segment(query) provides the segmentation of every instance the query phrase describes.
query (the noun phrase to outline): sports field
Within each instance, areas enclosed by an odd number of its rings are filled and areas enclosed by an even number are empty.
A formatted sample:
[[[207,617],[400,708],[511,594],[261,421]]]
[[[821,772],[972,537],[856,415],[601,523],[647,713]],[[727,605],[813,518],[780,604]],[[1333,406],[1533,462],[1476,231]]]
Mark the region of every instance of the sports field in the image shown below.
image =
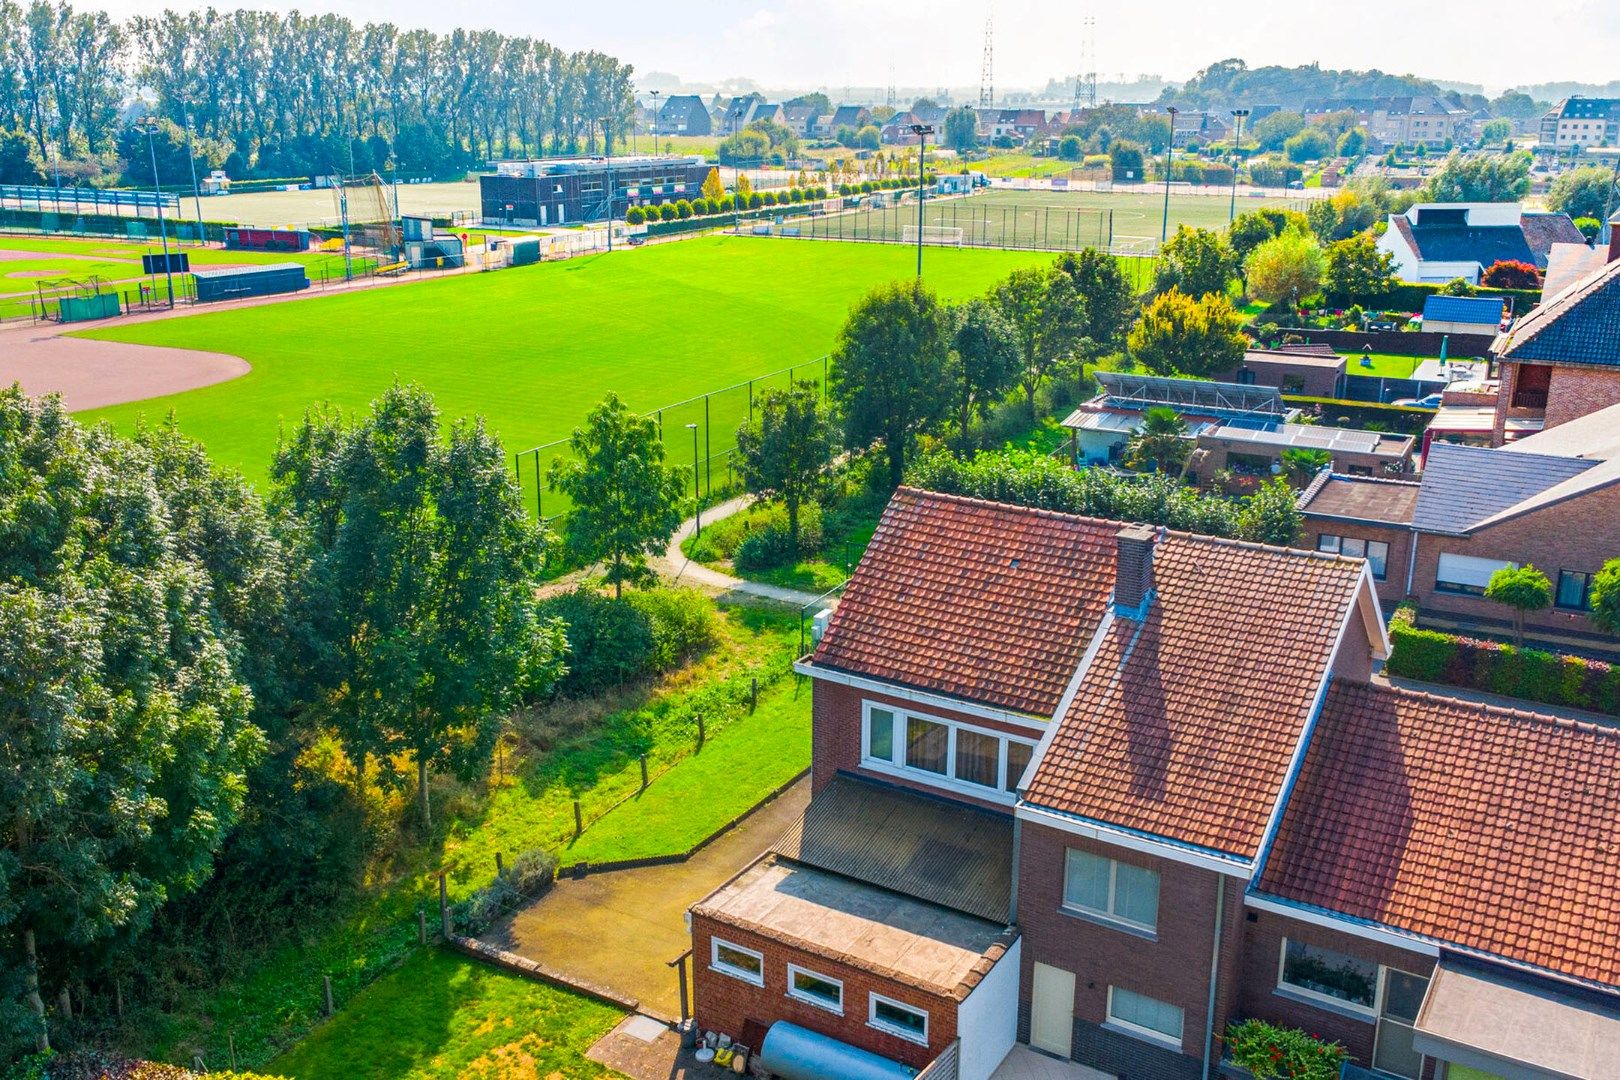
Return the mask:
[[[968,246],[1069,250],[1081,246],[1095,246],[1123,254],[1151,255],[1158,246],[1165,210],[1163,196],[1143,193],[1081,192],[992,188],[962,197],[931,198],[923,208],[927,242]],[[833,239],[916,241],[917,211],[914,200],[902,204],[792,220],[785,224],[798,227],[802,236]],[[1172,193],[1169,206],[1169,232],[1180,225],[1224,230],[1232,207],[1228,196]],[[1286,199],[1243,197],[1237,201],[1237,212],[1264,206],[1294,206]]]
[[[326,189],[258,192],[204,197],[202,203],[204,218],[216,221],[233,221],[244,225],[260,227],[283,227],[338,223],[340,216],[333,191]],[[446,215],[453,211],[479,211],[479,184],[461,181],[423,184],[401,184],[389,188],[390,201],[397,190],[400,213],[407,215],[435,214]],[[187,198],[182,201],[182,209],[188,217],[192,214],[193,201]],[[351,195],[351,211],[356,206]]]
[[[363,408],[395,379],[416,381],[434,393],[446,416],[483,414],[511,452],[564,438],[609,390],[617,391],[634,409],[649,410],[796,364],[805,364],[798,377],[815,378],[851,303],[876,284],[913,275],[916,255],[905,247],[881,245],[790,244],[744,237],[710,237],[485,274],[477,274],[89,331],[83,337],[231,353],[250,361],[251,373],[225,383],[87,414],[128,427],[140,415],[155,419],[174,409],[182,429],[203,442],[215,458],[262,482],[281,426],[295,422],[312,402],[325,398],[346,409]],[[666,415],[664,424],[673,460],[689,464],[692,454],[687,422],[700,424],[699,443],[721,482],[736,426],[749,410],[746,388],[713,398],[706,418],[702,401]],[[944,249],[928,252],[927,281],[946,298],[976,295],[1017,266],[1047,261],[1048,254]],[[534,480],[531,464],[523,475],[532,501]],[[547,516],[561,508],[546,496]]]

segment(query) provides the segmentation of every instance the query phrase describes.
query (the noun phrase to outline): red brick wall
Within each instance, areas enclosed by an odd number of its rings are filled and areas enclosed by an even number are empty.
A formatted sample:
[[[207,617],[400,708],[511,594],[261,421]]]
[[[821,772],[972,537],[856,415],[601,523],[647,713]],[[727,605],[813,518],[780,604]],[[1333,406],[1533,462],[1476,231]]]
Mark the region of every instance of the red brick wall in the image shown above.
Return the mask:
[[[1250,910],[1242,923],[1244,940],[1238,1015],[1256,1017],[1305,1031],[1322,1038],[1338,1041],[1364,1066],[1370,1063],[1374,1046],[1375,1025],[1372,1020],[1360,1020],[1276,992],[1283,939],[1290,938],[1424,977],[1432,972],[1435,959],[1273,913]]]
[[[1299,546],[1316,551],[1319,537],[1324,534],[1382,542],[1390,545],[1385,580],[1375,580],[1376,593],[1387,611],[1404,598],[1406,577],[1411,547],[1410,531],[1407,527],[1388,525],[1363,525],[1327,518],[1316,518],[1306,513]]]
[[[1090,840],[1060,830],[1020,821],[1018,920],[1024,939],[1021,998],[1029,1000],[1035,961],[1076,973],[1075,1016],[1082,1024],[1101,1025],[1106,1019],[1108,987],[1112,984],[1179,1006],[1184,1012],[1182,1055],[1202,1059],[1217,889],[1224,882],[1226,893],[1223,930],[1221,986],[1217,996],[1216,1030],[1218,1034],[1234,1004],[1234,979],[1243,937],[1242,882],[1190,866]],[[1065,854],[1070,847],[1156,870],[1160,876],[1158,926],[1153,939],[1069,914],[1061,910]]]
[[[796,949],[702,916],[693,916],[694,1016],[700,1031],[714,1030],[742,1040],[745,1024],[752,1019],[768,1027],[773,1022],[785,1020],[918,1069],[932,1061],[955,1039],[957,1028],[956,1001],[884,980],[858,969]],[[928,1012],[928,1046],[906,1040],[868,1026],[869,994],[873,992]],[[787,964],[791,962],[844,983],[843,1016],[787,996]],[[764,954],[764,987],[759,987],[710,968],[711,941],[714,937]]]
[[[812,793],[818,792],[842,770],[870,776],[886,782],[1008,813],[1011,807],[1009,803],[974,798],[951,789],[944,789],[885,773],[871,772],[860,767],[862,707],[864,701],[878,702],[897,711],[949,720],[987,730],[1016,735],[1028,741],[1038,741],[1042,733],[1040,729],[981,718],[949,710],[913,704],[900,697],[863,690],[818,678],[813,687]]]
[[[1620,402],[1620,372],[1597,367],[1568,365],[1555,365],[1551,376],[1546,413],[1545,427],[1550,428],[1602,409]]]
[[[1559,570],[1596,572],[1606,560],[1620,555],[1620,486],[1573,498],[1538,512],[1521,516],[1465,538],[1420,534],[1413,578],[1413,593],[1423,609],[1499,622],[1504,628],[1511,622],[1511,611],[1480,596],[1435,590],[1435,581],[1441,552],[1533,564],[1547,574],[1555,589]],[[1568,632],[1596,633],[1586,615],[1552,608],[1526,617],[1526,626]]]

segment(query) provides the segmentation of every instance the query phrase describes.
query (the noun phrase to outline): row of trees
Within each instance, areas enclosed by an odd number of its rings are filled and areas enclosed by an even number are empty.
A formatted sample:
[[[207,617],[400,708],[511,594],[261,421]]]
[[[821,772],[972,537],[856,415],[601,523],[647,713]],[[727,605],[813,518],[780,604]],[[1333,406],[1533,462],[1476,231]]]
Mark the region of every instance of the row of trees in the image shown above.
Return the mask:
[[[0,127],[25,137],[37,173],[44,176],[48,144],[69,167],[70,179],[119,174],[120,138],[130,114],[151,111],[183,129],[190,115],[197,135],[225,149],[215,162],[234,176],[296,176],[345,170],[383,169],[392,153],[399,168],[415,173],[439,173],[490,158],[521,153],[572,152],[628,135],[636,111],[630,66],[599,52],[565,52],[540,39],[458,29],[446,35],[381,23],[357,25],[343,16],[232,10],[170,11],[117,23],[101,12],[77,11],[65,2],[0,0]],[[165,182],[189,182],[189,173],[162,170]],[[138,94],[151,100],[124,107]]]
[[[0,914],[0,1047],[47,1046],[45,998],[64,1000],[68,1017],[138,974],[150,981],[151,940],[181,923],[188,964],[223,938],[290,927],[296,912],[323,903],[356,872],[366,787],[408,788],[413,771],[423,824],[430,822],[427,775],[442,769],[469,776],[487,768],[502,713],[517,697],[543,694],[561,670],[562,627],[538,617],[533,588],[546,539],[523,512],[502,448],[477,420],[443,428],[429,395],[398,385],[356,420],[322,408],[309,413],[277,450],[266,500],[169,426],[139,429],[130,439],[73,423],[57,398],[31,400],[15,388],[0,392]],[[341,747],[348,769],[324,768],[306,753],[325,739]],[[209,904],[190,900],[214,876]]]

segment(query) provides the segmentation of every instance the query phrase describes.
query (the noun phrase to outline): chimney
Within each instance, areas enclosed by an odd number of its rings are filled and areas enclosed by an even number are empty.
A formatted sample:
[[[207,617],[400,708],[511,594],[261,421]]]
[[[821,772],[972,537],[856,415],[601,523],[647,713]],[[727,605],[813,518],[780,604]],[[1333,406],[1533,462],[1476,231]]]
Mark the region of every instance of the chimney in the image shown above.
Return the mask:
[[[1117,534],[1116,583],[1114,593],[1113,607],[1117,616],[1138,620],[1144,617],[1151,601],[1153,590],[1153,576],[1152,563],[1156,529],[1145,525],[1134,525],[1121,529]]]

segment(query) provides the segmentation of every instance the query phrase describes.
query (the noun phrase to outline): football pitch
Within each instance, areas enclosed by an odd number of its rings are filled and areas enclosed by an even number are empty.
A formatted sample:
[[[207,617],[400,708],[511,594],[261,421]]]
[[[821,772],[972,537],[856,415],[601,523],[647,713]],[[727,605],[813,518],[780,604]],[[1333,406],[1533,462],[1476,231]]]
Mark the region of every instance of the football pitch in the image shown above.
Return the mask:
[[[946,245],[1062,251],[1090,245],[1124,255],[1150,256],[1156,251],[1165,219],[1165,203],[1162,194],[992,188],[966,196],[929,198],[922,209],[925,242]],[[818,216],[788,219],[782,224],[809,238],[915,242],[918,219],[914,196],[906,192],[907,202]],[[1226,228],[1233,207],[1229,196],[1171,192],[1167,229],[1172,234],[1179,224],[1219,230]],[[1243,196],[1236,201],[1237,213],[1270,205],[1302,209],[1302,203],[1285,199]]]
[[[446,419],[481,413],[511,453],[565,438],[610,390],[642,412],[742,383],[738,389],[667,412],[662,419],[672,462],[691,465],[691,422],[698,425],[700,455],[711,460],[703,476],[720,485],[737,424],[749,414],[748,380],[798,364],[794,378],[816,379],[850,305],[877,284],[914,275],[915,253],[899,245],[791,244],[744,237],[709,237],[545,264],[87,331],[83,337],[230,353],[251,363],[249,374],[208,387],[81,414],[81,420],[107,419],[126,430],[141,416],[155,421],[173,410],[183,431],[202,442],[216,460],[239,469],[257,484],[265,480],[279,429],[296,423],[311,404],[325,399],[346,410],[363,409],[394,380],[417,382],[434,394]],[[931,249],[926,258],[926,282],[945,298],[959,300],[981,293],[1015,267],[1047,262],[1048,253]],[[522,478],[530,508],[536,506],[533,459],[525,461]],[[545,516],[563,508],[547,494]]]

